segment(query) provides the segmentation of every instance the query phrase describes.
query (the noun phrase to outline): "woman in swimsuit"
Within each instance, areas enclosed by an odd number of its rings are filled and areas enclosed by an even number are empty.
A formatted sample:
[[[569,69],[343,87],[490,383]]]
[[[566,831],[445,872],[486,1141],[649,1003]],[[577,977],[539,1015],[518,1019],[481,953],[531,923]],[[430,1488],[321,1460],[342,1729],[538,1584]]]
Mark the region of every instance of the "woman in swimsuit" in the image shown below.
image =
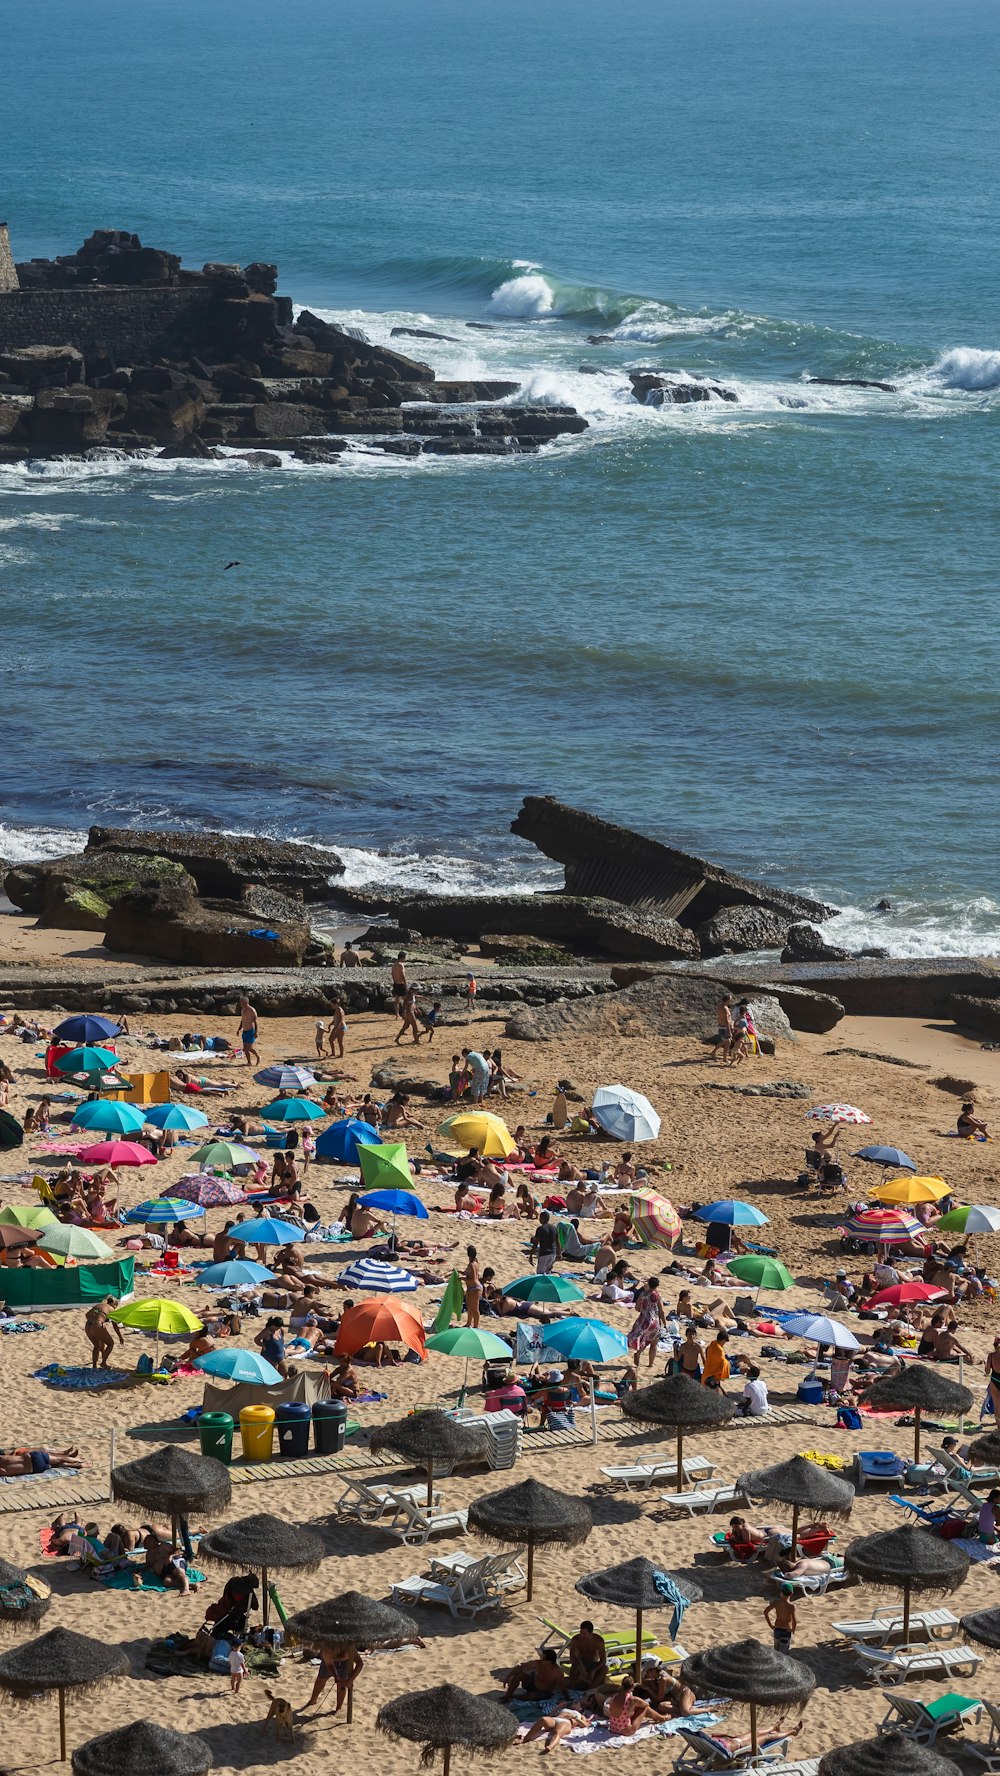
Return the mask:
[[[994,1337],[993,1346],[985,1361],[984,1367],[988,1378],[988,1396],[991,1409],[1000,1424],[1000,1337]]]
[[[636,1694],[632,1678],[626,1678],[607,1704],[606,1713],[610,1733],[623,1737],[631,1736],[645,1722],[662,1721],[670,1718],[666,1712],[656,1708],[647,1697]]]
[[[463,1275],[465,1309],[467,1326],[473,1328],[479,1325],[480,1306],[483,1290],[478,1263],[476,1246],[468,1245],[467,1250],[468,1263]]]
[[[109,1296],[89,1309],[85,1317],[84,1330],[93,1352],[92,1369],[107,1368],[110,1355],[114,1348],[114,1332],[120,1344],[124,1346],[124,1339],[120,1326],[109,1319],[110,1310],[115,1306],[115,1297]]]

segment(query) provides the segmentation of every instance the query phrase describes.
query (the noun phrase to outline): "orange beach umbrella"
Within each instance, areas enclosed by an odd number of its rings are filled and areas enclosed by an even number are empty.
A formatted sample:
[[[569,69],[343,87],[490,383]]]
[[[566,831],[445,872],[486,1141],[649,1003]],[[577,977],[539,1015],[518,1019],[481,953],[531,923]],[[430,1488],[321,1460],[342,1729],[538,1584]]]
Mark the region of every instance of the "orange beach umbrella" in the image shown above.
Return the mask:
[[[381,1342],[401,1342],[421,1356],[425,1355],[425,1335],[422,1322],[418,1315],[395,1299],[375,1296],[343,1313],[334,1348],[338,1355],[353,1355],[369,1344]]]

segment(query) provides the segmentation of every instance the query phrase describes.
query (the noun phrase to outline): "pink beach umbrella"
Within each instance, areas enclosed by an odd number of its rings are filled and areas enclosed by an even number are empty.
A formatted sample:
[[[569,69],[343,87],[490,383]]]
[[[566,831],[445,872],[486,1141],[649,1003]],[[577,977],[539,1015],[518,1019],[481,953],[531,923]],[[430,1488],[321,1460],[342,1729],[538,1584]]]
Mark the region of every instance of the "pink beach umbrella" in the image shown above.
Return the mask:
[[[78,1163],[85,1165],[144,1166],[156,1164],[156,1159],[149,1149],[135,1142],[109,1140],[82,1149],[78,1155]]]

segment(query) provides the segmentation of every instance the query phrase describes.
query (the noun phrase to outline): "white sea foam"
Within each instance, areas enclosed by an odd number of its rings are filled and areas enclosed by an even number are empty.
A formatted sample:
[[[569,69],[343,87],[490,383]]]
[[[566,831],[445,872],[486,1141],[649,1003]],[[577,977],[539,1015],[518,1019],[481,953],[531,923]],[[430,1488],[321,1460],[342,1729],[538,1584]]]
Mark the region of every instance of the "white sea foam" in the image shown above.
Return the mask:
[[[543,319],[555,315],[555,291],[549,281],[538,271],[530,270],[504,282],[493,292],[489,304],[489,314],[510,318]]]
[[[87,843],[87,833],[83,831],[50,827],[41,825],[19,827],[0,822],[0,856],[5,862],[17,864],[58,857],[80,851]]]
[[[950,898],[925,902],[893,898],[893,912],[881,915],[861,906],[848,906],[823,925],[823,934],[830,943],[856,951],[870,945],[884,948],[895,958],[968,955],[985,957],[1000,955],[1000,902],[987,895],[965,900]]]
[[[926,372],[926,380],[945,388],[975,392],[988,391],[1000,387],[1000,350],[987,350],[969,347],[955,347],[942,354]]]
[[[459,895],[479,893],[512,894],[537,891],[561,879],[561,871],[554,866],[526,867],[523,859],[487,859],[438,852],[398,851],[383,852],[359,847],[333,846],[345,865],[345,873],[334,881],[352,889],[397,887],[413,892]]]

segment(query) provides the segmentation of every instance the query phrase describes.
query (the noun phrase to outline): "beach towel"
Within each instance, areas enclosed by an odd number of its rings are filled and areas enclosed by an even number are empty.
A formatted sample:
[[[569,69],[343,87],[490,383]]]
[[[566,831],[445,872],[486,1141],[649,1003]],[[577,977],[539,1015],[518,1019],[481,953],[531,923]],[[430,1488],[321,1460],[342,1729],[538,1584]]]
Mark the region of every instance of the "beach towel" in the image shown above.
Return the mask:
[[[33,1373],[33,1378],[41,1380],[48,1386],[66,1391],[93,1391],[108,1387],[117,1386],[133,1381],[132,1372],[117,1369],[95,1370],[90,1368],[67,1367],[53,1363]]]
[[[129,1567],[119,1569],[100,1575],[101,1582],[110,1588],[129,1591],[165,1592],[168,1588],[158,1576],[150,1570],[136,1563],[130,1563]],[[188,1579],[193,1585],[205,1582],[206,1574],[193,1566],[188,1566]],[[142,1579],[142,1586],[135,1586],[134,1581],[137,1575]]]
[[[676,1735],[681,1727],[704,1732],[723,1720],[722,1714],[698,1712],[682,1719],[643,1725],[633,1735],[610,1734],[605,1723],[595,1721],[588,1727],[575,1730],[562,1742],[566,1748],[581,1755],[588,1755],[604,1749],[618,1749],[630,1746],[643,1739]]]
[[[40,1322],[13,1319],[3,1321],[0,1325],[0,1330],[4,1335],[41,1331],[45,1329],[44,1324]]]
[[[977,1563],[996,1561],[1000,1558],[1000,1547],[986,1545],[973,1538],[953,1538],[952,1545],[964,1551],[972,1562]]]
[[[689,1607],[690,1599],[677,1585],[671,1577],[662,1570],[656,1569],[653,1574],[653,1580],[657,1590],[663,1598],[674,1607],[669,1629],[671,1639],[677,1638],[686,1609]]]

